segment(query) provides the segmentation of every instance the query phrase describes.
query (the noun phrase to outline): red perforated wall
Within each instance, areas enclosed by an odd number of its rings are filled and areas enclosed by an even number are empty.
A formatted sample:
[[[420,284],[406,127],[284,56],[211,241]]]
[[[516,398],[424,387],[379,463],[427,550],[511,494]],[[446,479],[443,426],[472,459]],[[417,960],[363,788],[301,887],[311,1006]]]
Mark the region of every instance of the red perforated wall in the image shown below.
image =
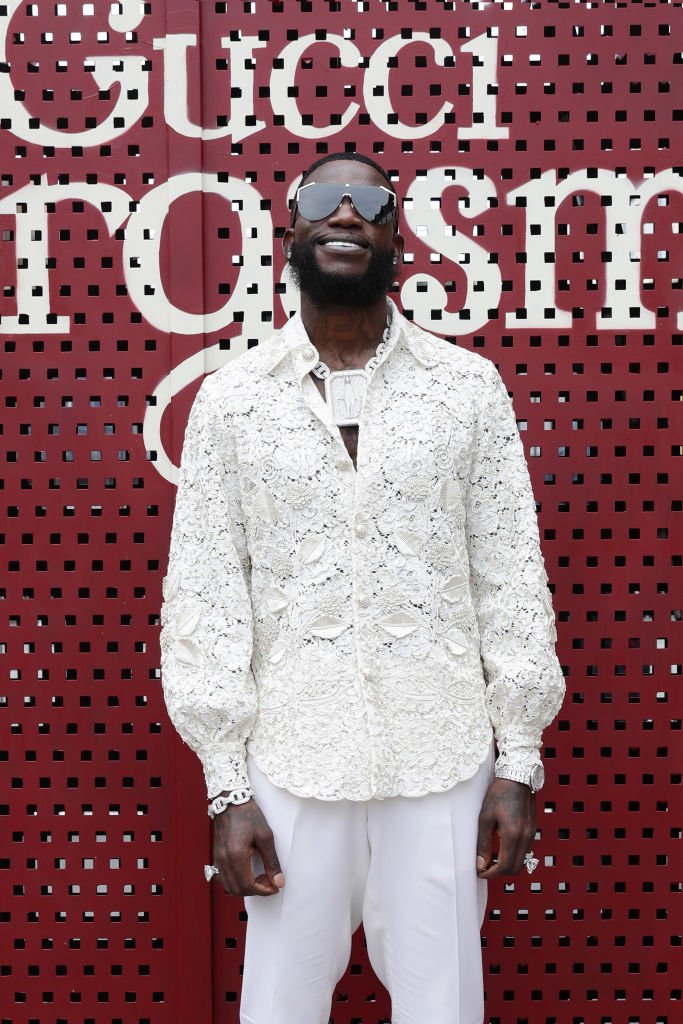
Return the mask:
[[[443,0],[264,2],[7,3],[0,10],[2,431],[2,572],[0,606],[2,798],[0,1022],[236,1024],[243,937],[241,906],[202,880],[211,842],[198,766],[177,740],[164,712],[158,672],[158,613],[179,452],[188,409],[202,375],[266,336],[296,304],[279,249],[288,192],[303,168],[324,152],[357,147],[387,166],[402,196],[406,258],[397,299],[418,323],[494,360],[512,392],[539,504],[543,544],[555,598],[569,696],[544,750],[550,779],[540,802],[537,874],[492,887],[484,933],[488,1021],[496,1024],[672,1024],[680,1019],[680,798],[680,547],[674,543],[674,513],[681,510],[680,431],[681,12],[679,3],[447,2]],[[334,1024],[378,1024],[389,1019],[388,999],[371,973],[359,937],[333,1006]]]

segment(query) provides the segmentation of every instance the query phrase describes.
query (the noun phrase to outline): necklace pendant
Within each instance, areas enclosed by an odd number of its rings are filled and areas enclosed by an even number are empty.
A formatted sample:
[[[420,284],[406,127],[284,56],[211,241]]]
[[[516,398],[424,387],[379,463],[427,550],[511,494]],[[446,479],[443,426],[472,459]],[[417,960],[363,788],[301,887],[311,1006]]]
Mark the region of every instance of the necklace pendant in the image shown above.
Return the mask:
[[[358,424],[368,384],[368,375],[364,369],[355,369],[351,370],[331,372],[324,380],[325,392],[325,398],[335,423],[339,426],[357,426]]]

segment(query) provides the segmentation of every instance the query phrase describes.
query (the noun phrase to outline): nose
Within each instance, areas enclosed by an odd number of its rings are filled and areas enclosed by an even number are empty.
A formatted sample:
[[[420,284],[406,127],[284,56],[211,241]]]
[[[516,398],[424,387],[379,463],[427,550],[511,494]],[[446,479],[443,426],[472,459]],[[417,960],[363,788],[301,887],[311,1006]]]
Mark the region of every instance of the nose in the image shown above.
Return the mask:
[[[353,206],[349,195],[345,195],[340,204],[332,214],[327,218],[328,222],[336,223],[357,223],[362,222],[362,219]]]

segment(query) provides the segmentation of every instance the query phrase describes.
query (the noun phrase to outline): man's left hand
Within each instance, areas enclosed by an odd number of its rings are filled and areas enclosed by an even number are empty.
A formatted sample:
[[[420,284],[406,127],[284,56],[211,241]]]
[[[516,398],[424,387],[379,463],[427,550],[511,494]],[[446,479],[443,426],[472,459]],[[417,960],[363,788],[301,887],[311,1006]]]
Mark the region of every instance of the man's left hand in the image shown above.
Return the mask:
[[[476,864],[478,878],[489,879],[501,875],[513,875],[518,873],[523,865],[525,854],[530,850],[536,829],[536,814],[535,797],[527,785],[509,780],[494,778],[486,794],[479,817]],[[499,849],[496,856],[494,848],[494,836],[497,831]]]

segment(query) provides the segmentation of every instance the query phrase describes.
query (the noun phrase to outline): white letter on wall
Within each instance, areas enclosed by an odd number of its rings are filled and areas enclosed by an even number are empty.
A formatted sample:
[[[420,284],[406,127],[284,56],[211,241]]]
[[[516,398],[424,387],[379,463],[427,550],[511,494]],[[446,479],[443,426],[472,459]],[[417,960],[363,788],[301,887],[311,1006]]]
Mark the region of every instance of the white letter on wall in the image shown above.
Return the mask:
[[[270,305],[272,298],[272,270],[261,265],[261,255],[272,254],[272,221],[269,214],[260,208],[262,197],[252,186],[237,178],[231,178],[229,182],[218,182],[213,176],[195,171],[172,177],[146,194],[129,220],[123,250],[125,275],[131,298],[150,324],[162,331],[190,335],[212,332],[221,329],[231,322],[233,308],[247,313],[253,302],[247,290],[250,285],[266,296],[266,305]],[[233,293],[223,306],[211,313],[192,313],[175,306],[166,296],[162,282],[160,262],[160,243],[165,220],[173,201],[195,192],[211,193],[222,197],[239,216],[242,235],[242,269]]]
[[[29,112],[15,98],[10,74],[0,74],[0,108],[4,116],[11,119],[11,133],[27,142],[41,146],[53,146],[57,148],[84,147],[103,144],[125,134],[141,117],[148,105],[148,75],[144,69],[146,58],[140,55],[110,56],[85,57],[84,65],[91,73],[99,89],[106,90],[119,81],[120,85],[119,96],[114,108],[100,125],[81,131],[58,130],[39,123],[37,127],[31,127]],[[0,19],[0,64],[7,61],[6,53],[7,33],[13,16],[23,0],[7,0],[7,14]]]
[[[284,66],[280,69],[274,69],[271,75],[270,84],[271,103],[274,114],[283,116],[287,130],[300,138],[314,139],[326,137],[336,134],[348,125],[356,114],[359,108],[357,102],[350,103],[341,117],[339,124],[318,127],[304,123],[295,97],[289,94],[294,90],[296,71],[303,53],[317,42],[315,35],[307,35],[288,44],[279,56]],[[342,66],[350,68],[358,67],[362,60],[362,56],[355,44],[335,34],[327,34],[325,42],[337,46]]]
[[[174,130],[185,137],[209,140],[231,136],[236,143],[264,128],[266,122],[259,120],[247,126],[247,119],[254,117],[254,89],[253,50],[267,46],[265,41],[259,41],[257,37],[245,37],[234,41],[228,36],[221,39],[222,47],[228,50],[232,82],[238,85],[240,96],[233,96],[230,100],[230,118],[226,127],[206,128],[191,122],[188,115],[188,87],[187,50],[196,46],[197,38],[193,33],[168,35],[153,40],[154,49],[164,51],[164,114],[167,124]]]
[[[655,326],[655,315],[640,303],[640,236],[642,204],[632,200],[639,192],[628,179],[618,177],[614,171],[603,169],[589,172],[583,169],[572,173],[558,183],[556,171],[551,170],[507,194],[507,204],[514,205],[518,197],[525,199],[526,223],[525,313],[511,312],[506,314],[506,327],[540,328],[545,327],[566,328],[572,326],[571,312],[557,308],[555,301],[555,244],[557,211],[563,201],[578,192],[592,192],[611,201],[605,207],[605,248],[612,256],[605,269],[605,293],[602,310],[597,317],[597,327],[607,329],[650,329]],[[636,252],[638,257],[631,259],[630,254]],[[616,282],[623,282],[618,291]]]
[[[414,31],[410,39],[404,39],[399,36],[392,37],[380,45],[370,58],[363,84],[363,91],[365,106],[374,124],[381,130],[392,136],[404,139],[415,139],[424,138],[442,128],[444,116],[454,108],[450,102],[445,102],[437,114],[428,122],[422,125],[412,126],[394,119],[396,114],[391,105],[389,85],[390,70],[389,63],[404,48],[416,42],[424,42],[432,47],[436,62],[442,66],[448,57],[453,57],[453,52],[448,44],[441,38],[431,38],[428,33]],[[409,80],[409,76],[404,75],[404,79]]]
[[[47,178],[43,175],[40,185],[28,184],[0,200],[0,214],[14,215],[16,219],[15,247],[17,264],[16,293],[18,315],[0,317],[3,333],[58,333],[70,329],[69,316],[54,316],[50,309],[48,258],[50,253],[48,241],[50,216],[46,206],[71,199],[85,201],[100,211],[110,236],[128,215],[130,197],[121,189],[102,183],[73,182],[67,185],[47,184]]]
[[[218,331],[232,322],[234,310],[243,313],[240,335],[231,340],[231,350],[226,350],[218,343],[198,351],[173,368],[155,389],[152,403],[144,415],[143,434],[146,448],[157,453],[155,468],[166,480],[175,481],[178,473],[161,442],[161,423],[163,415],[174,396],[205,373],[214,370],[246,350],[248,337],[259,337],[263,331],[262,311],[271,309],[273,292],[273,265],[264,265],[262,255],[272,256],[272,220],[268,212],[261,208],[262,197],[250,184],[233,177],[229,182],[218,182],[211,176],[192,172],[173,177],[147,194],[129,220],[124,247],[124,270],[131,299],[151,324],[163,332],[197,335]],[[174,200],[195,192],[212,193],[222,197],[239,216],[242,237],[241,252],[243,265],[232,295],[222,307],[212,313],[190,313],[174,305],[164,293],[160,264],[160,242],[165,219]]]
[[[480,328],[490,320],[488,310],[498,304],[502,288],[501,274],[497,265],[490,262],[487,250],[446,223],[440,209],[440,199],[448,188],[458,184],[467,190],[470,203],[461,210],[464,216],[471,218],[481,215],[489,208],[488,199],[496,194],[493,182],[487,177],[477,178],[469,168],[440,167],[431,169],[424,178],[415,179],[405,196],[413,202],[405,205],[405,216],[411,230],[431,248],[462,267],[467,277],[468,292],[465,301],[470,318],[465,320],[459,312],[451,313],[446,310],[448,295],[438,279],[428,274],[417,274],[407,279],[401,290],[401,299],[404,306],[413,310],[415,321],[425,329],[453,335],[467,334]],[[432,309],[442,310],[442,318],[433,322],[429,314]],[[426,290],[417,290],[426,283]],[[474,291],[474,284],[479,283],[480,287]]]
[[[462,52],[473,52],[472,85],[472,125],[458,128],[458,137],[462,139],[508,139],[510,129],[496,125],[498,87],[496,77],[498,54],[498,38],[480,35],[462,47]],[[474,115],[481,115],[481,121],[474,123]]]

